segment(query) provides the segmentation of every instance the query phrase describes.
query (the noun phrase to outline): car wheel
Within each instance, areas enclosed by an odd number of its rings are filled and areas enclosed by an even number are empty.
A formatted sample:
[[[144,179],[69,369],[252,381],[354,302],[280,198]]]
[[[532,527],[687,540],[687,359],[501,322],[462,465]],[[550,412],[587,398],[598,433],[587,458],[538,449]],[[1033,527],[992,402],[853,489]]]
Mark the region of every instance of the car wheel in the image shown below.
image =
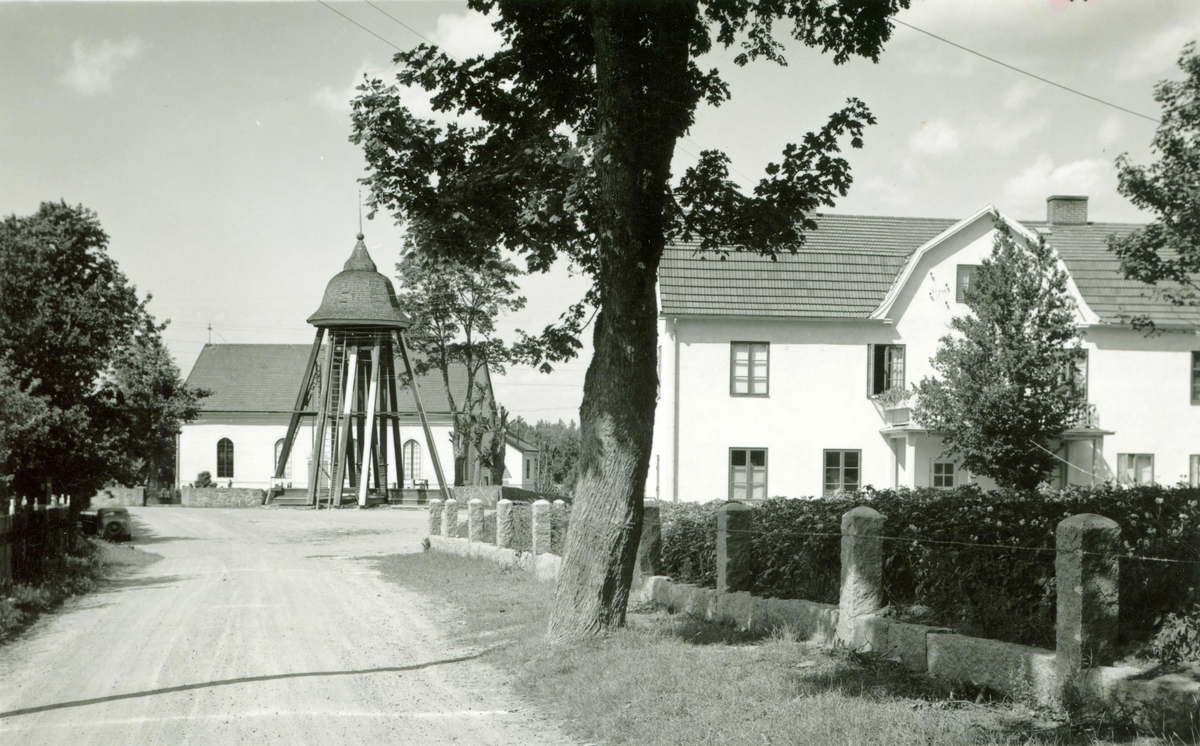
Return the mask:
[[[107,524],[104,529],[104,539],[111,542],[115,542],[121,539],[124,533],[124,531],[119,523],[113,522]]]

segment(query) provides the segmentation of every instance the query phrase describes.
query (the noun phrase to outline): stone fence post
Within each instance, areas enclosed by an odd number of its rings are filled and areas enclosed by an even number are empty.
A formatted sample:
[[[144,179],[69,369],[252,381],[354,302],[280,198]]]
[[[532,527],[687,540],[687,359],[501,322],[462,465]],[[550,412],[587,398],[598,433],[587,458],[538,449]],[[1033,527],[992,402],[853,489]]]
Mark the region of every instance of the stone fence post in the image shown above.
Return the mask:
[[[484,506],[482,498],[474,498],[468,501],[468,540],[471,542],[482,542],[484,539]]]
[[[565,547],[567,527],[567,507],[565,501],[560,498],[551,503],[551,553],[561,556],[565,554]]]
[[[878,611],[883,606],[882,579],[882,547],[881,532],[885,517],[870,507],[859,506],[843,514],[841,521],[841,562],[839,610],[837,636],[840,642],[857,648],[854,631],[856,618]]]
[[[428,505],[429,535],[434,536],[441,535],[442,513],[443,506],[441,499],[430,499]]]
[[[749,590],[752,586],[751,553],[752,509],[742,503],[728,502],[717,511],[717,533],[716,544],[717,566],[717,593],[729,593]]]
[[[542,498],[532,504],[532,551],[533,555],[549,553],[551,548],[552,528],[552,507],[550,503]]]
[[[1120,527],[1116,522],[1096,514],[1079,514],[1065,519],[1058,524],[1056,532],[1056,574],[1057,596],[1056,627],[1056,658],[1061,671],[1067,676],[1089,667],[1110,665],[1114,660],[1117,649],[1118,633]]]
[[[514,529],[513,502],[508,499],[500,499],[496,504],[496,546],[501,548],[512,549],[514,544]]]
[[[458,538],[458,501],[453,497],[448,499],[444,502],[442,514],[442,536],[452,538]]]
[[[662,561],[662,542],[660,508],[658,501],[646,500],[643,509],[642,531],[638,547],[635,578],[644,578],[661,575]]]

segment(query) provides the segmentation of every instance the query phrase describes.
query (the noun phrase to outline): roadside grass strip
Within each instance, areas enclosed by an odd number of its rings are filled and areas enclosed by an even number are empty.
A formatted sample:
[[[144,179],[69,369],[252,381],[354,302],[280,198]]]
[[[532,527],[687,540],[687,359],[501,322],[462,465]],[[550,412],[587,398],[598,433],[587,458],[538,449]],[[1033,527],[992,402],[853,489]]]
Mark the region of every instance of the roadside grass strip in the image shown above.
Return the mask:
[[[790,744],[907,745],[1125,744],[1158,745],[1168,741],[1138,737],[1112,724],[1060,722],[1016,702],[995,700],[917,675],[883,659],[798,641],[784,628],[764,636],[647,608],[630,610],[627,628],[606,638],[555,647],[546,643],[545,632],[555,584],[536,581],[527,573],[482,561],[435,552],[387,557],[378,563],[383,576],[440,604],[440,629],[456,643],[491,648],[484,658],[511,676],[516,693],[565,724],[566,731],[586,744],[652,746],[674,744],[751,745]]]
[[[0,645],[7,644],[41,616],[54,610],[71,597],[88,593],[98,589],[104,581],[121,577],[157,561],[161,556],[127,545],[115,544],[89,537],[80,537],[74,547],[64,556],[61,570],[35,583],[19,583],[14,585],[9,597],[0,599]]]

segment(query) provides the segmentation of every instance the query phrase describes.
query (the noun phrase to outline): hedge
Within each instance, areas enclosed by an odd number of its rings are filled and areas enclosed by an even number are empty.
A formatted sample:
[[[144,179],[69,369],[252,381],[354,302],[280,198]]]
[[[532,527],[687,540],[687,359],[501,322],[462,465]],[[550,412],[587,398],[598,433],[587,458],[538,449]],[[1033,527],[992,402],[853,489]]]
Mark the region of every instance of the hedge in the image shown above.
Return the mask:
[[[866,491],[835,498],[767,500],[754,511],[754,594],[767,597],[801,598],[835,604],[838,600],[840,568],[840,516],[851,508],[866,504],[884,514],[884,589],[891,613],[910,619],[952,627],[966,634],[1052,648],[1054,644],[1055,584],[1055,527],[1063,518],[1083,512],[1107,516],[1121,525],[1124,554],[1120,563],[1120,634],[1130,652],[1145,647],[1167,614],[1185,615],[1200,598],[1200,488],[1145,486],[1126,488],[1110,485],[1057,492],[982,491],[977,488]],[[715,583],[715,512],[722,502],[703,504],[668,504],[663,507],[663,556],[665,573],[685,582],[712,587]]]

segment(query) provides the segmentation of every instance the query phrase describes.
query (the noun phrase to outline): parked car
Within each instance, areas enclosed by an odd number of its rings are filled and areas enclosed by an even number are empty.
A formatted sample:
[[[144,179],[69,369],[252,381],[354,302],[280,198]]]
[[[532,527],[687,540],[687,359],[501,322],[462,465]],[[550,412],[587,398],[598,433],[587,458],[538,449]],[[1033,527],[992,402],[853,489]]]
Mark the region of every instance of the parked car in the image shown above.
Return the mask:
[[[132,523],[128,510],[123,507],[104,507],[80,512],[81,527],[84,533],[98,535],[109,541],[132,540]]]

